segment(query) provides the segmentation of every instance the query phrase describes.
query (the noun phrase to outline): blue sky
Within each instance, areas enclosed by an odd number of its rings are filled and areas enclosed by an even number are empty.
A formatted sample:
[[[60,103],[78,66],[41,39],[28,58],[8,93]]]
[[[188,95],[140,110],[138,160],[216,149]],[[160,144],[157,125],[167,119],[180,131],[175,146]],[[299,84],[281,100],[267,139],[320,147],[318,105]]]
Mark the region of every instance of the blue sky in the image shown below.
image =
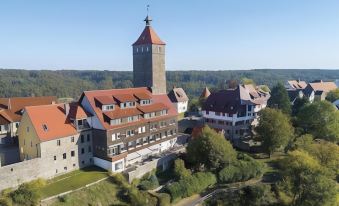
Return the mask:
[[[0,5],[0,68],[43,69],[67,69],[132,70],[132,50],[131,45],[138,37],[143,30],[147,4],[151,4],[150,13],[153,19],[152,25],[158,34],[167,44],[166,68],[170,70],[179,70],[202,69],[206,70],[229,69],[282,68],[308,68],[339,69],[339,0],[215,0],[211,1],[203,0],[133,0],[48,0],[1,0]]]

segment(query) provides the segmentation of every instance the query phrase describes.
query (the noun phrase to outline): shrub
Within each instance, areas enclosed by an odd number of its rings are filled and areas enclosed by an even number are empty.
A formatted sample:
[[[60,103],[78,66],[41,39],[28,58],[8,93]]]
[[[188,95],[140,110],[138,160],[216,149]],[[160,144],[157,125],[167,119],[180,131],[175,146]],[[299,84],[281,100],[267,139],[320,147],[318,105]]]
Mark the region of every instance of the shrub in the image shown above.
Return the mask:
[[[159,193],[158,195],[157,193],[158,202],[158,206],[170,206],[170,202],[171,198],[169,194],[165,193]]]
[[[237,181],[236,178],[235,180],[237,174],[240,172],[238,167],[236,167],[232,165],[229,166],[224,168],[219,172],[219,181],[223,183],[229,183]]]
[[[246,155],[244,155],[239,157],[243,160],[239,160],[232,165],[226,167],[222,169],[219,173],[219,181],[223,183],[229,183],[248,180],[252,178],[260,176],[262,174],[264,166],[263,164]]]
[[[181,159],[177,159],[176,161],[175,159],[174,166],[174,174],[177,180],[179,180],[183,178],[189,177],[191,175],[191,171],[188,169],[186,169],[184,161]]]
[[[159,186],[159,182],[155,174],[151,174],[148,179],[142,180],[140,181],[139,185],[140,189],[145,190],[151,190],[157,188]]]
[[[31,188],[29,184],[21,184],[18,189],[12,192],[10,195],[14,203],[24,206],[32,206],[37,205],[40,200],[40,195],[37,191],[36,188]]]
[[[6,197],[1,197],[0,200],[0,206],[12,206],[12,203],[10,199]]]
[[[203,173],[204,172],[200,172],[193,174],[194,175],[182,179],[178,182],[173,183],[165,188],[165,191],[171,195],[171,200],[172,202],[178,199],[191,196],[191,195],[202,192],[204,190],[211,185],[213,185],[216,183],[216,179],[215,175],[209,172]]]
[[[63,203],[65,203],[69,201],[69,197],[66,195],[62,196],[58,196],[58,200]]]

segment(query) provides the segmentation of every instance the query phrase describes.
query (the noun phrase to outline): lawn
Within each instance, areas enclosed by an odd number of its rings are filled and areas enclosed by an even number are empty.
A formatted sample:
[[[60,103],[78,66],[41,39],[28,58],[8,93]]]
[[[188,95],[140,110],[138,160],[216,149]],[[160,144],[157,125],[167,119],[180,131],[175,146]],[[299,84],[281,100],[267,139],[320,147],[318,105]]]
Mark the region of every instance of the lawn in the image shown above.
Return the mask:
[[[108,172],[97,167],[88,167],[81,170],[77,170],[64,175],[59,176],[48,181],[47,185],[41,188],[40,191],[43,199],[44,198],[49,197],[55,195],[71,190],[77,189],[95,181],[108,177]]]
[[[48,205],[53,206],[63,206],[84,205],[96,205],[107,206],[116,205],[123,206],[128,205],[120,200],[117,195],[121,192],[121,188],[109,179],[108,179],[96,184],[91,186],[87,188],[71,193],[66,195],[61,198],[57,198],[51,201],[50,201]]]

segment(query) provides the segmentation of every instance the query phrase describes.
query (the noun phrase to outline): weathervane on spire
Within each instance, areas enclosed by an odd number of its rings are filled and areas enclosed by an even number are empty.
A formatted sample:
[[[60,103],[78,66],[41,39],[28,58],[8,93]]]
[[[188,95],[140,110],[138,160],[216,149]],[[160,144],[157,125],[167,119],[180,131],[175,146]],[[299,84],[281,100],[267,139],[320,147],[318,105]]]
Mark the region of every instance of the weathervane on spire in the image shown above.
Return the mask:
[[[144,21],[146,22],[146,26],[150,26],[150,24],[152,20],[149,16],[149,9],[150,5],[148,3],[147,8],[147,15]]]

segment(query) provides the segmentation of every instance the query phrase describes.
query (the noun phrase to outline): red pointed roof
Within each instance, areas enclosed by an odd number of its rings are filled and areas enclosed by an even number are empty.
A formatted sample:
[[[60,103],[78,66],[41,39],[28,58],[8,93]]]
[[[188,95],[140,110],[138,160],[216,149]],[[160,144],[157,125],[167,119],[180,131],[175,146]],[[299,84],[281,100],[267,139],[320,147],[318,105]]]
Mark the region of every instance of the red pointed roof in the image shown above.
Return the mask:
[[[165,45],[165,42],[162,41],[156,33],[151,26],[147,25],[136,42],[133,45],[133,46],[138,45],[152,44],[161,45]]]

